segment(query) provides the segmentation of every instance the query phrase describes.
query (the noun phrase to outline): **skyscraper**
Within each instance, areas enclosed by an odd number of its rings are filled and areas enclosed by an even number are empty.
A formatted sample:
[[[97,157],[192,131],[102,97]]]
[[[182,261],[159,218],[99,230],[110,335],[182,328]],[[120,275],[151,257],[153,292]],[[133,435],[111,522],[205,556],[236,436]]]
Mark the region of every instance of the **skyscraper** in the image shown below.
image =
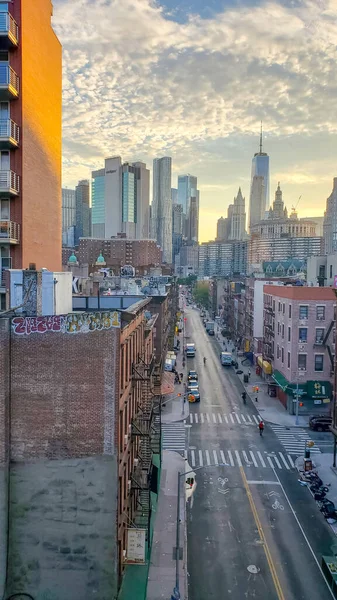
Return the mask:
[[[178,204],[181,204],[183,208],[183,221],[185,222],[183,234],[188,241],[198,241],[199,208],[200,193],[197,187],[197,177],[188,174],[178,176]],[[193,238],[191,238],[191,232],[194,232]],[[191,211],[191,205],[193,205],[192,210],[192,214]],[[194,197],[195,201],[191,202]]]
[[[0,307],[4,302],[4,292],[2,272],[5,268],[28,268],[30,263],[34,263],[38,269],[45,267],[53,271],[61,270],[61,136],[62,48],[51,26],[52,5],[50,0],[37,0],[33,2],[16,0],[0,3],[0,91],[1,113],[0,162],[0,213],[1,233],[0,256]]]
[[[64,188],[62,191],[62,245],[65,246],[73,247],[75,243],[76,210],[75,190]]]
[[[128,239],[149,239],[149,179],[150,175],[145,163],[139,162],[122,164],[122,157],[116,156],[105,160],[105,168],[92,172],[92,237],[110,238],[115,237],[120,233],[124,233]]]
[[[90,189],[88,180],[80,180],[78,184],[75,189],[76,207],[76,216],[75,239],[75,246],[79,246],[79,239],[82,237],[89,237],[91,233],[90,212]]]
[[[153,165],[153,191],[152,214],[152,237],[157,240],[162,249],[163,255],[163,262],[168,263],[172,263],[172,208],[171,185],[171,177],[172,161],[170,157],[154,158]]]
[[[178,189],[176,188],[171,188],[171,192],[172,204],[174,205],[178,203]]]
[[[249,227],[250,227],[265,218],[266,212],[269,208],[269,155],[263,151],[262,147],[263,141],[262,122],[261,124],[260,141],[260,148],[258,153],[255,153],[252,163],[250,195],[249,212]]]
[[[238,195],[234,198],[234,202],[232,206],[230,222],[230,239],[240,241],[245,239],[246,235],[246,229],[245,231],[246,224],[245,199],[242,195],[241,189],[239,186]]]

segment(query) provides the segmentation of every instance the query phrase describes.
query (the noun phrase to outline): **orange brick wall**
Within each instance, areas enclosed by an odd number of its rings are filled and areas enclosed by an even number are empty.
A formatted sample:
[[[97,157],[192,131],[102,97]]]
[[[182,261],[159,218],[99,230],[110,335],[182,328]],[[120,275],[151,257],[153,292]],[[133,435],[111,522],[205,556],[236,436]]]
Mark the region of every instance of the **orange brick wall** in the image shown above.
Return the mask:
[[[21,104],[22,119],[21,142],[21,150],[16,151],[13,158],[19,170],[22,162],[21,196],[13,201],[16,220],[22,223],[20,247],[13,248],[14,265],[26,268],[30,262],[36,263],[37,268],[45,267],[51,270],[61,270],[61,117],[62,73],[62,51],[61,46],[51,26],[52,5],[50,0],[15,0],[14,13],[20,28],[21,40],[19,50],[14,53],[19,54],[21,65],[17,65],[17,58],[13,55],[13,65],[20,75],[20,99],[16,102]],[[21,260],[23,264],[18,264],[18,253]],[[18,14],[19,3],[22,9]],[[18,106],[13,109],[18,113]]]

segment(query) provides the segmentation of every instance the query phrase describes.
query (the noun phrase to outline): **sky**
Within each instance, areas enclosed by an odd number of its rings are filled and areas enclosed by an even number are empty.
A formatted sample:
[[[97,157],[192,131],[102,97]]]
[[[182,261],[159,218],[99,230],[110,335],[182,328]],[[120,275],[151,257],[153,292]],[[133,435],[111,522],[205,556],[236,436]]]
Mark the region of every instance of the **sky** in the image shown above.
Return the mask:
[[[248,205],[252,156],[258,151],[260,120],[264,129],[264,151],[270,155],[270,179],[271,201],[279,181],[287,207],[296,206],[301,217],[323,215],[327,196],[331,193],[333,177],[337,175],[337,19],[337,0],[288,0],[284,2],[249,0],[54,0],[53,26],[63,46],[63,186],[74,187],[79,179],[90,178],[91,170],[103,167],[104,157],[120,155],[124,161],[142,160],[152,169],[152,158],[171,155],[173,163],[172,187],[176,187],[178,174],[188,173],[197,176],[200,193],[200,241],[214,240],[217,218],[224,216],[240,185]]]

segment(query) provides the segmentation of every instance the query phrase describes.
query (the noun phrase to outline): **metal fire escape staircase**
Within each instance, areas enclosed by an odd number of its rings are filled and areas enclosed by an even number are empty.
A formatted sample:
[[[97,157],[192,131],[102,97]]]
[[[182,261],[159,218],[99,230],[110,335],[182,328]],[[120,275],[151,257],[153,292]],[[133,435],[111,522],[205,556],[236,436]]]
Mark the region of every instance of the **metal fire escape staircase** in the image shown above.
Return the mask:
[[[137,413],[131,422],[131,435],[137,445],[137,454],[133,471],[131,475],[131,492],[136,496],[136,510],[133,520],[134,524],[138,527],[147,529],[148,533],[147,538],[149,542],[149,530],[151,511],[151,489],[152,459],[153,453],[160,453],[160,447],[161,443],[160,434],[160,422],[156,419],[158,407],[154,400],[154,393],[153,384],[155,364],[153,356],[150,362],[146,363],[143,357],[139,356],[138,361],[132,368],[132,378],[134,386],[140,386],[140,399],[137,408]]]

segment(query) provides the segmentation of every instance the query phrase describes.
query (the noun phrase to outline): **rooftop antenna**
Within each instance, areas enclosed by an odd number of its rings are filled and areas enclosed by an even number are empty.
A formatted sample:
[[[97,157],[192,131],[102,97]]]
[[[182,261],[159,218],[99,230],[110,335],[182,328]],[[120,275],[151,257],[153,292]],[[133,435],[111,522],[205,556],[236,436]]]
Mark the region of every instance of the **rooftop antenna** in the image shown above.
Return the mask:
[[[261,119],[260,137],[260,154],[262,154],[262,150],[263,136],[262,121]]]

